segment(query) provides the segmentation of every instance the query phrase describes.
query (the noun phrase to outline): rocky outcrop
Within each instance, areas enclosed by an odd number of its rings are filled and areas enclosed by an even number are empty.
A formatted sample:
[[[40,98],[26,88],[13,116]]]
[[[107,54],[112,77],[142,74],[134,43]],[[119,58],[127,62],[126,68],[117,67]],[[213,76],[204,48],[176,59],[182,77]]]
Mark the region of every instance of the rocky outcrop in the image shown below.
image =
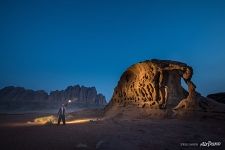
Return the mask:
[[[201,96],[196,90],[196,86],[191,80],[193,73],[193,68],[187,65],[187,64],[175,61],[165,60],[158,60],[154,59],[152,60],[147,60],[133,65],[126,70],[122,75],[114,91],[112,98],[110,102],[107,106],[105,110],[105,114],[116,114],[123,112],[123,113],[130,108],[136,111],[141,109],[148,110],[169,110],[173,111],[186,110],[201,110],[205,111],[211,109],[214,102],[206,98]],[[188,87],[188,92],[183,88],[181,84],[181,79],[183,79]],[[137,110],[134,108],[138,108]]]
[[[49,105],[55,105],[63,103],[68,100],[74,100],[74,101],[73,105],[77,104],[90,105],[97,105],[101,106],[106,104],[106,100],[104,96],[102,94],[98,94],[96,88],[94,87],[86,87],[77,85],[75,86],[71,86],[67,87],[65,90],[58,91],[58,90],[50,92],[50,94],[42,90],[37,91],[26,89],[22,87],[13,87],[15,86],[6,87],[0,90],[0,103],[1,107],[5,106],[6,107],[15,107],[30,105],[38,106],[38,105],[42,106]]]
[[[8,86],[10,87],[6,87],[0,90],[0,102],[22,102],[37,101],[42,102],[47,101],[48,97],[48,94],[44,91],[43,90],[35,91],[23,88],[24,87],[20,87]]]
[[[138,63],[132,66],[125,71],[120,79],[117,86],[114,91],[112,99],[110,103],[117,103],[124,106],[131,105],[135,105],[138,107],[160,108],[164,108],[168,107],[170,108],[176,106],[180,100],[186,97],[188,93],[182,88],[181,83],[182,71],[184,72],[187,70],[192,72],[192,68],[183,63],[171,61],[166,61],[152,60],[150,61],[146,61]]]
[[[219,93],[209,94],[207,97],[217,101],[217,102],[224,103],[225,105],[225,92],[223,92]]]
[[[98,94],[96,88],[94,87],[86,87],[77,85],[75,86],[70,86],[68,87],[64,90],[58,91],[58,90],[50,92],[49,96],[48,97],[48,101],[51,102],[55,102],[53,101],[59,102],[63,102],[70,99],[75,101],[75,103],[86,104],[93,105],[91,104],[104,105],[106,104],[106,101],[105,96],[101,95],[103,94]]]

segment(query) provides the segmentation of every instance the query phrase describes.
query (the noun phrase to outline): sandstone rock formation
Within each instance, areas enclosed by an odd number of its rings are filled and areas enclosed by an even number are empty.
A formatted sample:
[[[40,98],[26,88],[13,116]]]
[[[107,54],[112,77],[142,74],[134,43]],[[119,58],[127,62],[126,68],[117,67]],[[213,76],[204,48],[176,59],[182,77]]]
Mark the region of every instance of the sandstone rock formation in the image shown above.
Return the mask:
[[[196,86],[191,80],[193,73],[193,68],[187,65],[187,64],[175,61],[165,60],[158,60],[154,59],[152,60],[147,60],[133,65],[126,70],[121,77],[118,84],[114,90],[113,97],[108,105],[105,110],[106,114],[113,110],[119,111],[119,109],[130,108],[130,107],[147,109],[172,110],[208,110],[209,106],[208,104],[212,102],[214,104],[211,100],[206,99],[196,92]],[[183,88],[181,84],[181,79],[184,80],[188,87],[188,92]]]
[[[77,85],[75,86],[70,86],[68,87],[64,90],[58,91],[58,90],[50,92],[50,94],[48,98],[48,101],[53,102],[53,101],[62,102],[69,99],[74,100],[76,99],[77,100],[76,103],[85,104],[95,104],[104,105],[106,104],[106,100],[104,96],[102,94],[98,94],[96,88],[94,87],[86,87]]]
[[[87,105],[91,106],[92,105],[100,106],[106,104],[106,100],[104,96],[102,94],[98,94],[95,87],[86,87],[77,85],[75,86],[70,86],[68,87],[64,90],[58,91],[58,90],[50,92],[50,94],[42,90],[37,91],[26,89],[22,87],[17,87],[9,86],[11,87],[6,87],[0,90],[0,103],[1,107],[8,108],[15,108],[25,106],[30,107],[30,106],[34,108],[36,107],[51,106],[57,105],[63,103],[67,100],[69,99],[73,100],[77,100],[72,105],[82,104],[83,106]]]
[[[0,100],[1,102],[6,101],[17,102],[22,101],[20,102],[29,101],[46,101],[48,98],[48,94],[44,91],[43,90],[35,91],[28,89],[22,88],[24,87],[20,87],[8,86],[10,87],[6,87],[0,90]]]

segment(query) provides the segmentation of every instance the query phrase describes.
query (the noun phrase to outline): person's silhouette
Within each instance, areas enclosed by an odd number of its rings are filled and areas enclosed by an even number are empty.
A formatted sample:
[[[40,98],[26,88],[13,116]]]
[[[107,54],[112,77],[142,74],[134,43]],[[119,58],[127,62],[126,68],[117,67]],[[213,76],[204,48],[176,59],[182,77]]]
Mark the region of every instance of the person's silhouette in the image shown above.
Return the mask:
[[[58,125],[60,125],[61,119],[63,121],[63,125],[67,124],[66,123],[65,118],[65,110],[66,112],[65,107],[63,103],[58,112]]]

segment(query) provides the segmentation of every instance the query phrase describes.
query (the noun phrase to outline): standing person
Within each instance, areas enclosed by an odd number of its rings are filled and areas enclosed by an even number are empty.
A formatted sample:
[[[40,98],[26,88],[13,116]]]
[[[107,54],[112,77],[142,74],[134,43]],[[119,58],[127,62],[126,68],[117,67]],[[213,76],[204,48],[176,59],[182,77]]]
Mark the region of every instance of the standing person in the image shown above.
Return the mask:
[[[63,125],[65,125],[66,124],[65,119],[65,106],[63,103],[58,112],[58,125],[60,125],[61,119],[63,121]]]

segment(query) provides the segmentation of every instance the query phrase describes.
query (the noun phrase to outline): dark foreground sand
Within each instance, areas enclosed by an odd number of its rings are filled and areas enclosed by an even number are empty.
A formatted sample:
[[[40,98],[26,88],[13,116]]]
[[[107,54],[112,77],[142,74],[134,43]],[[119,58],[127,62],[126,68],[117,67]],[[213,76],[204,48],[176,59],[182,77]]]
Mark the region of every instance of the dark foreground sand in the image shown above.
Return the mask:
[[[110,120],[90,121],[81,123],[69,124],[64,126],[50,125],[27,125],[26,122],[32,120],[38,116],[43,116],[43,114],[30,114],[10,115],[2,114],[0,117],[0,149],[3,150],[71,150],[79,149],[88,150],[96,149],[103,150],[156,150],[160,149],[165,150],[188,149],[225,149],[225,120],[202,119],[197,121],[170,119],[159,120],[155,119],[142,120]],[[221,146],[213,147],[201,147],[196,145],[207,141],[217,142],[221,142]]]

